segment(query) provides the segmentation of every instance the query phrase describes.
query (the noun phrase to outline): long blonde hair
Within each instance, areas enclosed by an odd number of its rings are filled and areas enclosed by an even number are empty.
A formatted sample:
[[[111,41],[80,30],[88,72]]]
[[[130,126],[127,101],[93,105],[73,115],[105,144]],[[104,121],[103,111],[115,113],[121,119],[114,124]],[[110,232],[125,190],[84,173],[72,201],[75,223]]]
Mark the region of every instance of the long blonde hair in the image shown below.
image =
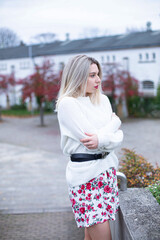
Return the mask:
[[[85,55],[77,55],[69,60],[69,61],[65,66],[63,71],[61,85],[60,90],[58,95],[58,99],[56,108],[57,108],[60,101],[63,97],[67,96],[74,97],[76,98],[80,96],[84,97],[86,93],[87,80],[89,75],[89,68],[91,64],[96,64],[98,68],[99,72],[99,77],[102,78],[102,73],[101,68],[99,62],[95,59],[91,57],[89,57]],[[90,96],[91,100],[94,104],[99,102],[100,95],[100,91],[101,90],[97,89],[96,93]]]

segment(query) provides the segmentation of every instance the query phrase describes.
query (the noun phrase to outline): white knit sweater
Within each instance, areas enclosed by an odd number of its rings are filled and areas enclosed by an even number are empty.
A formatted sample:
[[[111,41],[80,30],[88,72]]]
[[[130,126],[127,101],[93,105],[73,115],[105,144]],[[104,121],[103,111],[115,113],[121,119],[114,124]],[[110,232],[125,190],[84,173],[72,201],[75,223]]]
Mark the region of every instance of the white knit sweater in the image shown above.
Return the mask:
[[[110,154],[104,159],[95,160],[87,162],[71,162],[71,160],[68,162],[66,170],[66,178],[69,186],[76,186],[85,183],[111,167],[115,167],[117,170],[118,164],[118,160],[113,150],[118,147],[121,143],[123,139],[123,132],[119,128],[121,124],[120,119],[116,116],[112,116],[112,111],[110,103],[108,99],[105,95],[101,94],[100,101],[100,105],[95,105],[91,102],[89,97],[80,97],[76,98],[70,97],[64,97],[60,102],[58,108],[58,118],[60,127],[61,135],[61,147],[65,155],[69,156],[74,153],[93,153],[110,152]],[[79,140],[86,137],[85,133],[93,133],[97,134],[98,138],[98,148],[93,150],[86,148]]]

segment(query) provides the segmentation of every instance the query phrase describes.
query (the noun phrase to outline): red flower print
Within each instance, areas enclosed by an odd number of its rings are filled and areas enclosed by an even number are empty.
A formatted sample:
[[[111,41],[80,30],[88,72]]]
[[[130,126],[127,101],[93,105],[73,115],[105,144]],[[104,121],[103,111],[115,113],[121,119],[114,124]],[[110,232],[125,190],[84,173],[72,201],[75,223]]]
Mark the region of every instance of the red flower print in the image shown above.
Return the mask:
[[[108,212],[111,208],[111,206],[109,204],[106,209]]]
[[[114,196],[113,198],[112,196],[111,202],[115,202]]]
[[[115,168],[113,172],[114,176],[116,176],[116,172]]]
[[[86,189],[90,190],[91,188],[91,183],[87,183],[86,185]]]
[[[79,194],[83,192],[82,191],[80,188],[78,191]]]
[[[109,179],[110,175],[107,171],[107,176]]]
[[[87,209],[90,210],[91,208],[90,204],[89,206],[88,204]]]
[[[92,199],[90,197],[86,197],[86,200],[90,201]]]
[[[104,185],[103,184],[100,180],[98,183],[98,187],[100,188]]]
[[[79,198],[79,201],[82,201],[82,198]]]
[[[103,179],[103,177],[98,178],[102,181]]]
[[[79,209],[82,214],[86,213],[85,212],[85,209],[86,208],[82,207]]]
[[[71,199],[72,205],[73,206],[74,206],[76,202],[75,199]]]
[[[95,187],[92,187],[92,190],[95,190]]]
[[[98,208],[102,208],[102,204],[100,202],[98,205]]]
[[[89,181],[90,182],[92,182],[96,179],[94,178]]]
[[[83,194],[85,194],[85,190],[83,190]]]
[[[86,219],[87,225],[89,222],[89,218]]]
[[[98,194],[96,197],[96,199],[99,199],[100,198]]]
[[[82,203],[82,206],[85,206],[85,203]]]
[[[88,197],[91,197],[91,193],[88,193]]]
[[[80,219],[78,219],[78,222],[80,222]]]
[[[108,185],[104,187],[104,192],[110,193],[111,191],[111,189]]]
[[[81,189],[84,190],[85,189],[85,185],[81,185]]]
[[[84,220],[85,219],[81,218],[81,221],[84,222]]]

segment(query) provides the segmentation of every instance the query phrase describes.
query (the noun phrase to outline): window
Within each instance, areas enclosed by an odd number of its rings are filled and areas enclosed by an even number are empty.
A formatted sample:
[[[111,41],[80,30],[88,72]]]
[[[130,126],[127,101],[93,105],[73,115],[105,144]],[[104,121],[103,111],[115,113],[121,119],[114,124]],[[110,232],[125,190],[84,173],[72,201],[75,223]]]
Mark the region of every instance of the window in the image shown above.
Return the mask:
[[[129,71],[129,58],[128,57],[124,57],[123,60],[123,66],[126,71]]]
[[[113,55],[112,58],[113,58],[113,62],[116,60],[115,55]]]
[[[28,61],[23,61],[25,62],[20,62],[20,69],[29,69],[30,65]]]
[[[141,54],[140,52],[139,57],[139,63],[148,63],[146,64],[151,63],[155,63],[156,55],[155,53],[152,53],[148,54],[150,53]]]
[[[146,53],[146,60],[149,60],[149,55],[150,54]]]
[[[110,61],[110,57],[108,55],[107,57],[107,62],[109,62]]]
[[[64,62],[60,62],[59,64],[59,68],[61,72],[64,68]]]
[[[11,72],[15,72],[15,66],[13,65],[11,65]]]
[[[156,58],[156,54],[154,53],[152,53],[152,57],[154,61]]]
[[[143,89],[154,89],[154,82],[149,80],[146,80],[142,82],[142,85]]]
[[[3,63],[1,63],[0,66],[0,71],[7,70],[7,64]]]
[[[103,64],[104,60],[104,56],[101,56],[101,61]]]
[[[139,60],[142,61],[142,54],[139,54]]]

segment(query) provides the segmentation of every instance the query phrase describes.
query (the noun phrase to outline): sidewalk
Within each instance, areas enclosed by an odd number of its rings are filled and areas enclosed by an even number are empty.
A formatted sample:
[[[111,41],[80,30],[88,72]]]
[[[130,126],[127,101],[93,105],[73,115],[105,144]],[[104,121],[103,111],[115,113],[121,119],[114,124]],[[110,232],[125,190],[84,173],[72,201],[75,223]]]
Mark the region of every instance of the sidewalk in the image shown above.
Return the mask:
[[[43,213],[32,213],[20,214],[0,215],[0,239],[3,240],[84,240],[84,229],[78,229],[75,222],[73,218],[73,214],[70,212],[64,211],[66,212]]]
[[[62,156],[58,154],[55,154],[41,150],[33,150],[25,147],[15,146],[10,144],[0,143],[0,224],[0,240],[55,240],[80,240],[84,239],[84,230],[77,228],[71,208],[67,190],[67,186],[65,176],[66,159]]]
[[[0,239],[5,240],[51,240],[49,239],[62,240],[83,239],[83,229],[78,229],[75,224],[68,195],[67,186],[65,178],[65,170],[68,159],[64,157],[60,149],[60,139],[57,119],[55,115],[45,117],[46,126],[41,128],[39,125],[39,117],[22,119],[12,118],[4,118],[4,122],[0,123]],[[125,137],[122,147],[126,147],[131,149],[135,149],[137,153],[141,154],[148,159],[154,166],[157,160],[160,166],[160,150],[159,146],[160,126],[160,120],[135,120],[131,119],[123,123],[122,127]],[[119,156],[120,149],[116,152]]]

